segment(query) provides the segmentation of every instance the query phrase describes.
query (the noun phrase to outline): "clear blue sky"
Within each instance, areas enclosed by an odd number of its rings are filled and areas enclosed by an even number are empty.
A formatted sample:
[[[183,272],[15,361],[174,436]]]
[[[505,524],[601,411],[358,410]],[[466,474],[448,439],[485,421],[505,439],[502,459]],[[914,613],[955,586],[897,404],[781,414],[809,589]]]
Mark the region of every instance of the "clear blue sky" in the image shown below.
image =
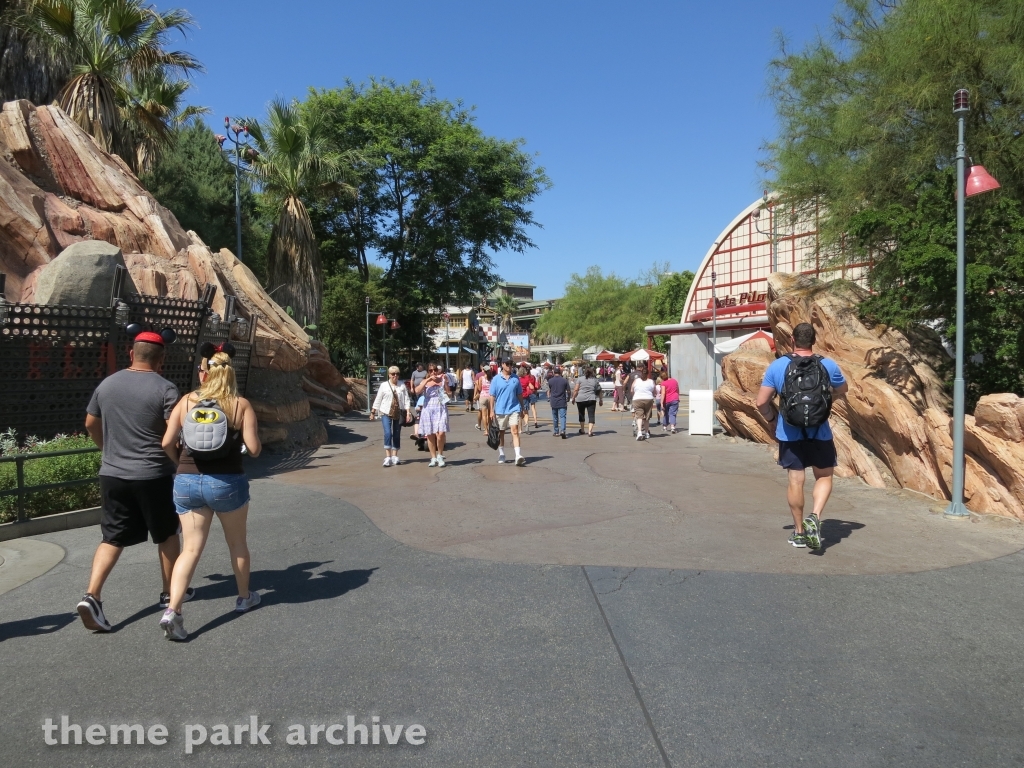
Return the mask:
[[[330,87],[375,76],[405,82],[415,79],[433,84],[439,97],[476,106],[477,124],[488,134],[510,139],[523,137],[555,184],[533,206],[542,228],[530,232],[538,247],[523,254],[499,253],[495,259],[500,274],[509,281],[537,284],[537,298],[557,298],[570,274],[594,265],[632,278],[656,261],[670,263],[673,270],[695,269],[711,242],[736,214],[760,194],[758,161],[762,143],[774,134],[774,112],[766,97],[767,64],[777,51],[777,31],[798,48],[829,26],[831,0],[736,0],[720,3],[527,0],[511,3],[462,0],[355,2],[344,0],[294,0],[290,2],[206,0],[180,3],[194,15],[200,27],[183,46],[204,62],[208,73],[197,78],[191,101],[214,109],[213,126],[225,115],[263,115],[267,102],[277,96],[302,98],[310,86]]]

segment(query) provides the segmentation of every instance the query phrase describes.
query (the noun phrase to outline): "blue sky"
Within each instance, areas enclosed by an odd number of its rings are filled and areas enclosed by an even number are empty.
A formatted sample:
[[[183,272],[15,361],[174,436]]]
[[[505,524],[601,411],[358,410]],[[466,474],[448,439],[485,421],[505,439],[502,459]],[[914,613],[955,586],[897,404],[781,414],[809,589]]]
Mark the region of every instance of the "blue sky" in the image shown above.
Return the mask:
[[[498,272],[509,281],[537,284],[537,298],[557,298],[570,274],[594,265],[630,278],[657,262],[670,262],[673,270],[695,269],[711,242],[740,210],[760,195],[759,147],[774,134],[774,112],[766,97],[767,64],[777,51],[776,34],[782,32],[791,46],[799,47],[827,28],[835,5],[829,0],[615,3],[556,0],[504,3],[458,0],[351,3],[346,0],[294,0],[290,2],[206,0],[184,4],[200,26],[182,46],[203,61],[208,73],[197,78],[191,101],[213,108],[215,128],[224,115],[263,115],[267,102],[277,96],[302,98],[310,86],[330,87],[375,76],[432,83],[439,97],[476,106],[477,123],[485,133],[509,139],[522,138],[555,184],[533,206],[542,228],[530,232],[537,247],[523,254],[496,253]]]

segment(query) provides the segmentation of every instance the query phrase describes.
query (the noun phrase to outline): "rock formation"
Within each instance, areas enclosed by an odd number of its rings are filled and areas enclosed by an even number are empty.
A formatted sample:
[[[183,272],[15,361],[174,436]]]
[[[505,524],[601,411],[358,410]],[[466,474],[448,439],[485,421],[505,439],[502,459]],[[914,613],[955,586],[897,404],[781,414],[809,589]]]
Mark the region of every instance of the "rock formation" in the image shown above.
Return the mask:
[[[320,443],[327,438],[322,420],[310,412],[310,404],[338,413],[351,408],[347,382],[331,364],[324,348],[317,346],[311,360],[311,342],[301,327],[268,296],[250,270],[226,249],[214,254],[194,232],[183,230],[176,218],[147,192],[120,158],[104,151],[61,110],[53,106],[34,106],[25,100],[5,103],[0,114],[0,271],[7,273],[6,292],[9,301],[31,302],[52,297],[52,275],[74,273],[71,245],[85,241],[103,241],[119,248],[138,292],[197,300],[208,283],[217,286],[213,309],[223,316],[226,296],[236,296],[236,313],[257,324],[256,345],[248,394],[254,399],[266,442]],[[311,398],[304,387],[305,379],[326,391]],[[60,264],[67,251],[69,264]]]
[[[778,273],[769,277],[769,317],[779,355],[792,351],[792,328],[800,322],[811,322],[817,333],[816,351],[837,360],[851,386],[847,397],[836,402],[831,420],[839,455],[838,476],[858,476],[874,487],[899,486],[948,501],[952,482],[952,436],[949,398],[943,386],[943,374],[951,362],[936,333],[922,327],[908,335],[881,324],[871,325],[858,318],[857,306],[868,294],[854,284],[840,280],[825,284],[808,276]],[[967,507],[972,511],[1024,519],[1024,401],[1011,393],[982,397],[965,427]],[[717,393],[719,419],[728,433],[764,443],[774,442],[754,404],[765,367],[775,359],[766,342],[744,345],[723,359],[723,384]]]

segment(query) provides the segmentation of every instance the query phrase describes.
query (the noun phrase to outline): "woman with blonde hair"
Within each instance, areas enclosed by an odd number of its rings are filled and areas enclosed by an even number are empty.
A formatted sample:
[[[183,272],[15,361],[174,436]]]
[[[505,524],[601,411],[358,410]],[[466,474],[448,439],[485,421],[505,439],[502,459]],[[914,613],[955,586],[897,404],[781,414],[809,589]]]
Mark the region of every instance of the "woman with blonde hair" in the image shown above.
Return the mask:
[[[235,612],[245,612],[259,604],[260,594],[249,589],[250,556],[246,541],[246,529],[249,498],[249,484],[242,463],[243,453],[256,458],[261,451],[256,415],[249,401],[238,395],[235,373],[225,344],[211,352],[200,367],[200,388],[181,398],[169,418],[162,445],[169,457],[178,464],[173,495],[182,530],[183,546],[172,573],[169,606],[159,623],[168,640],[185,640],[187,636],[181,612],[182,602],[209,535],[214,512],[220,520],[229,551],[238,590]],[[227,435],[222,457],[205,458],[184,446],[183,427],[188,416],[199,406],[212,410],[211,401],[227,418]]]
[[[411,423],[411,414],[407,387],[398,381],[400,370],[397,366],[391,366],[388,370],[388,380],[380,385],[371,409],[370,420],[379,415],[383,426],[385,457],[383,466],[387,467],[399,464],[400,434],[403,423]]]

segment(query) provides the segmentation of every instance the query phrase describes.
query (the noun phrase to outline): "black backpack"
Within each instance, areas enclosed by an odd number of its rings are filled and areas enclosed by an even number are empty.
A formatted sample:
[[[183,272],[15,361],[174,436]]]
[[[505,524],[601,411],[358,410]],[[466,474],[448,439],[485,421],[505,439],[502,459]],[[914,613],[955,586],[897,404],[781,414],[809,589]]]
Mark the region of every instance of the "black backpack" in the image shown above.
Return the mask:
[[[828,421],[832,408],[831,382],[829,374],[822,363],[822,356],[816,355],[806,357],[789,354],[790,362],[785,371],[780,404],[780,413],[785,422],[793,426],[802,428],[806,439],[806,428],[814,428]]]

